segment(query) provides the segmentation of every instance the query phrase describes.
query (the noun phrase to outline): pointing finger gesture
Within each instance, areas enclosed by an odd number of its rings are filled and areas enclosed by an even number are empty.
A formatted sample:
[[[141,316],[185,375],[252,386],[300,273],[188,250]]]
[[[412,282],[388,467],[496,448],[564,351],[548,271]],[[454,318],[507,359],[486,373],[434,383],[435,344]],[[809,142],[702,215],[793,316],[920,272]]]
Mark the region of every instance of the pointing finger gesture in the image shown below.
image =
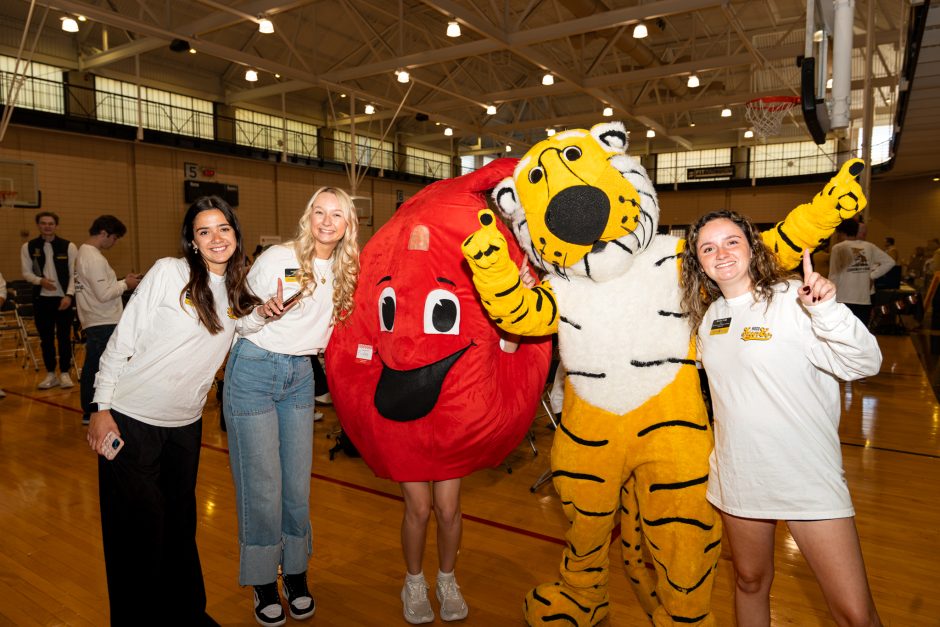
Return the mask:
[[[800,289],[798,295],[801,302],[808,307],[834,298],[836,294],[836,287],[831,281],[821,275],[813,269],[810,250],[807,248],[803,250],[803,259],[802,263],[803,275],[803,285]]]

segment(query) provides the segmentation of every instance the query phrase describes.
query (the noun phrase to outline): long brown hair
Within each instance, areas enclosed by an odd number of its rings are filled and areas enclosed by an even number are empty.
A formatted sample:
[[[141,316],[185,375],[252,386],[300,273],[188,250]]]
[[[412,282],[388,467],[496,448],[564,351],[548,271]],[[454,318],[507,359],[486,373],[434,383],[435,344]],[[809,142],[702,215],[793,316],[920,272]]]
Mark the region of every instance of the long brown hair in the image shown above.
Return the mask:
[[[351,197],[342,189],[330,187],[321,187],[310,198],[298,223],[297,236],[287,245],[292,245],[301,267],[298,279],[302,290],[310,294],[317,288],[313,270],[316,242],[310,227],[310,217],[320,195],[327,193],[334,195],[347,223],[346,231],[332,253],[332,268],[334,276],[333,307],[333,320],[339,322],[346,320],[353,311],[353,293],[355,289],[359,272],[358,219]]]
[[[211,210],[220,210],[236,235],[236,250],[226,264],[225,282],[228,298],[232,313],[235,317],[241,317],[250,313],[252,309],[261,302],[248,288],[246,280],[247,273],[241,231],[237,216],[229,205],[219,196],[205,196],[196,200],[188,209],[184,217],[181,229],[180,246],[190,268],[190,277],[180,294],[181,305],[188,295],[200,321],[213,336],[223,330],[216,312],[213,295],[209,287],[208,267],[200,252],[194,248],[194,221],[199,213]]]
[[[705,274],[696,254],[699,235],[702,228],[710,222],[719,219],[727,219],[734,223],[743,232],[751,252],[751,258],[748,270],[752,283],[752,289],[758,299],[770,303],[774,294],[774,285],[794,276],[781,266],[776,256],[764,243],[759,231],[750,219],[733,211],[720,210],[705,214],[690,226],[682,256],[682,265],[680,281],[682,289],[682,310],[687,314],[692,333],[696,333],[710,304],[721,296],[721,291],[717,284]]]

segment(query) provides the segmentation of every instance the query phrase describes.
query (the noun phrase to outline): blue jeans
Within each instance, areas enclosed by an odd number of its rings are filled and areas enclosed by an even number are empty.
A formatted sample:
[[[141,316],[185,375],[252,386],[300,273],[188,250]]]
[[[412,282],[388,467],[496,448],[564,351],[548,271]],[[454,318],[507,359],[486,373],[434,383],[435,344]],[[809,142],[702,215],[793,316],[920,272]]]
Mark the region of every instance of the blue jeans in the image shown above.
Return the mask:
[[[100,359],[114,330],[117,325],[97,325],[85,329],[86,340],[85,347],[85,358],[82,368],[80,380],[80,396],[84,420],[89,419],[91,413],[97,411],[97,405],[93,403],[95,379],[100,366]]]
[[[309,502],[314,402],[314,380],[308,356],[292,356],[267,351],[244,339],[239,339],[230,353],[226,369],[223,401],[229,447],[230,462],[235,488],[239,528],[240,560],[239,583],[243,585],[262,585],[276,582],[279,564],[284,574],[298,574],[306,571],[312,548]]]

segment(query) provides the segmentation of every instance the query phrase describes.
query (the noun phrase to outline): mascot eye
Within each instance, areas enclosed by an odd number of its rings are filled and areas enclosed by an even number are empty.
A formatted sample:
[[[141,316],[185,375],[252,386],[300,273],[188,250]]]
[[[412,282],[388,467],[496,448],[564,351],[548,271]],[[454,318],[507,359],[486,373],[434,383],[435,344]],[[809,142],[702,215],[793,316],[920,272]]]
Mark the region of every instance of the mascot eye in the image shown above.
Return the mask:
[[[394,288],[390,287],[386,287],[380,294],[378,302],[379,312],[379,320],[381,331],[390,332],[393,330],[396,310],[396,297]]]
[[[528,177],[528,181],[532,184],[537,184],[543,177],[544,173],[542,167],[536,167],[529,171]]]
[[[460,310],[460,305],[456,296],[449,291],[438,289],[430,292],[426,300],[424,312],[424,333],[429,334],[444,334],[455,335],[459,334]]]
[[[563,153],[564,157],[567,161],[576,161],[582,156],[582,152],[580,148],[575,146],[572,146],[565,149]]]

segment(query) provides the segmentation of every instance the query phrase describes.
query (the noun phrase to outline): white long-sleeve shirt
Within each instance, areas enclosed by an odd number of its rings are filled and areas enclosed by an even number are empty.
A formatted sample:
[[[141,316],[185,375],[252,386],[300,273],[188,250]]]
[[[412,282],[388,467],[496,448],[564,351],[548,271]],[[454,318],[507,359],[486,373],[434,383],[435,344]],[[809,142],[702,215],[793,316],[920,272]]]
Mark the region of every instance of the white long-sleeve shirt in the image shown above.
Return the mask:
[[[700,355],[708,377],[715,415],[715,448],[711,456],[707,499],[721,510],[740,517],[793,520],[826,519],[852,516],[854,512],[844,476],[838,430],[841,411],[838,379],[851,380],[878,373],[882,357],[876,340],[848,308],[833,299],[805,309],[796,298],[801,283],[792,281],[775,286],[777,292],[768,309],[766,302],[755,302],[751,292],[728,300],[721,298],[711,305],[698,331]]]
[[[34,285],[40,285],[43,278],[51,280],[55,285],[55,289],[51,290],[42,287],[39,296],[60,297],[67,295],[73,296],[75,292],[74,284],[75,262],[77,255],[77,247],[70,241],[67,248],[69,277],[67,285],[63,286],[58,279],[54,261],[54,255],[51,242],[46,241],[43,246],[45,261],[41,276],[33,272],[33,261],[29,254],[28,243],[24,243],[21,248],[21,271],[24,279]]]
[[[138,286],[104,352],[96,379],[94,401],[100,409],[113,409],[148,424],[166,427],[186,426],[199,419],[216,372],[221,365],[232,343],[236,321],[230,314],[224,276],[209,274],[215,309],[223,330],[213,336],[200,322],[193,306],[181,303],[180,294],[189,279],[189,268],[185,259],[165,258],[157,261]]]
[[[333,285],[332,259],[314,259],[315,289],[278,320],[264,320],[254,312],[237,323],[238,333],[256,345],[271,352],[290,355],[308,355],[317,354],[325,348],[332,333]],[[275,295],[277,290],[277,279],[281,278],[284,301],[299,290],[299,285],[295,277],[301,267],[291,245],[275,245],[265,250],[256,260],[248,273],[248,283],[254,294],[264,301]]]
[[[96,246],[84,244],[79,248],[75,263],[75,290],[78,315],[83,328],[106,325],[114,325],[119,322],[123,309],[121,296],[127,288],[124,279],[118,280],[115,273],[104,256]]]
[[[830,257],[829,279],[837,286],[837,300],[841,303],[867,305],[871,303],[871,294],[873,290],[873,281],[887,273],[895,264],[895,260],[875,245],[864,240],[846,240],[833,246]]]

